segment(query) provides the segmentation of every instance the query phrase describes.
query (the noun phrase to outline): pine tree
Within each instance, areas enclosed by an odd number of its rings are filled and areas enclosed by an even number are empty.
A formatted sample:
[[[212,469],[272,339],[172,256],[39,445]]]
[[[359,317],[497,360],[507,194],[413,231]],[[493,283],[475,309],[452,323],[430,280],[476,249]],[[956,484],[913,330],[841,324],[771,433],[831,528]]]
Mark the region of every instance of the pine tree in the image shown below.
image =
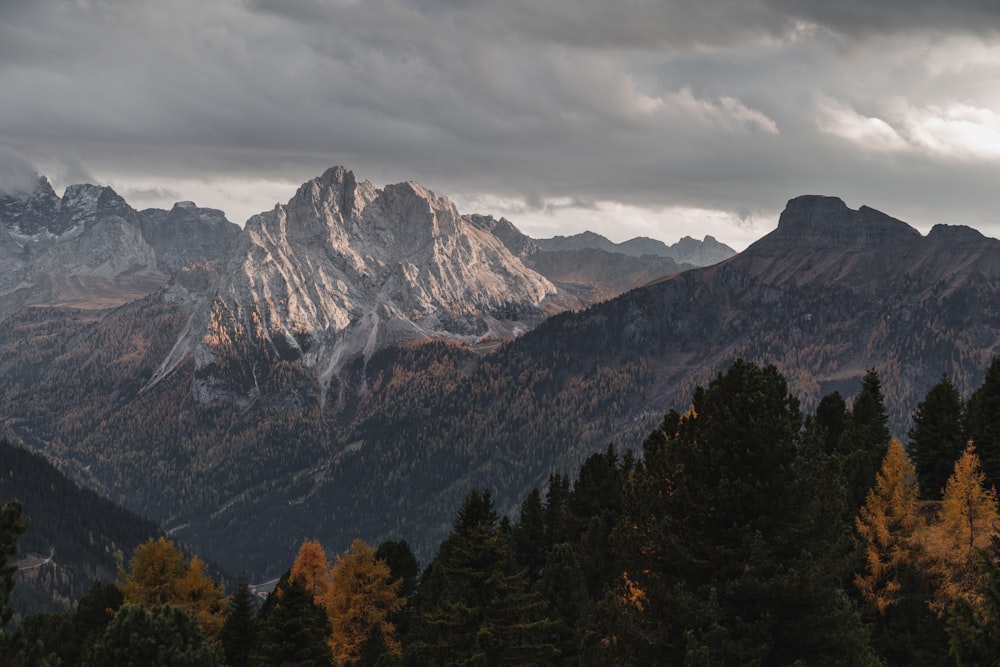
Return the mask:
[[[812,492],[801,477],[798,440],[802,421],[797,402],[777,370],[738,361],[704,388],[695,389],[690,412],[682,416],[672,410],[644,444],[644,457],[624,495],[625,516],[615,534],[623,571],[617,586],[608,643],[617,649],[619,661],[640,664],[868,664],[875,661],[859,618],[839,586],[840,564],[822,560],[827,546],[809,511]]]
[[[119,667],[123,665],[142,665],[150,667],[223,667],[224,661],[217,645],[205,639],[197,622],[184,607],[164,605],[149,608],[140,605],[125,605],[107,627],[101,636],[94,644],[84,663],[85,667]]]
[[[918,527],[918,488],[915,481],[915,469],[908,459],[901,443],[893,438],[876,479],[876,485],[869,491],[866,502],[856,519],[856,530],[866,545],[866,567],[864,572],[856,575],[855,582],[865,601],[882,616],[900,598],[901,574],[904,568],[915,565],[915,551],[914,535]]]
[[[415,605],[416,617],[407,663],[425,665],[448,664],[516,665],[545,664],[553,658],[554,648],[549,638],[552,624],[545,614],[544,604],[540,597],[528,591],[528,583],[524,573],[514,565],[506,533],[498,524],[490,493],[474,490],[469,493],[457,515],[452,533],[441,545],[438,555],[425,571]]]
[[[838,448],[842,456],[847,492],[848,508],[852,519],[864,502],[868,491],[874,484],[876,475],[887,450],[890,439],[888,427],[888,414],[885,408],[881,388],[881,382],[876,369],[870,368],[863,377],[861,390],[854,399],[848,424],[841,437]]]
[[[327,643],[330,632],[329,622],[325,610],[314,602],[312,592],[307,590],[299,580],[291,580],[287,572],[279,582],[275,590],[268,598],[257,617],[257,640],[248,660],[249,667],[270,667],[274,665],[285,665],[299,667],[329,667],[331,663],[330,649]]]
[[[229,667],[247,667],[250,653],[256,642],[255,602],[249,586],[247,577],[244,573],[239,578],[234,592],[230,600],[226,613],[225,621],[220,633],[220,640]]]
[[[908,433],[909,447],[924,498],[940,498],[951,472],[965,445],[963,417],[963,403],[960,395],[947,376],[943,376],[918,405],[912,416],[913,426]]]
[[[27,521],[23,518],[20,504],[16,500],[0,504],[0,664],[12,664],[16,656],[25,650],[23,632],[5,633],[3,629],[13,616],[14,610],[10,602],[10,596],[14,586],[14,577],[16,567],[8,562],[17,552],[18,537],[27,529]]]
[[[549,550],[551,546],[547,541],[547,534],[545,522],[545,515],[540,492],[535,487],[528,495],[521,506],[518,523],[513,526],[511,538],[512,549],[515,559],[520,566],[526,569],[529,579],[533,583],[541,577]]]
[[[966,438],[975,444],[980,457],[987,487],[1000,487],[1000,356],[994,357],[986,372],[982,385],[974,391],[968,402],[966,426]]]
[[[949,610],[947,630],[950,641],[951,654],[959,667],[986,665],[995,665],[1000,654],[1000,562],[997,557],[1000,552],[1000,545],[995,538],[991,548],[980,552],[983,569],[984,581],[977,594],[978,603],[974,605],[964,598],[957,598]]]

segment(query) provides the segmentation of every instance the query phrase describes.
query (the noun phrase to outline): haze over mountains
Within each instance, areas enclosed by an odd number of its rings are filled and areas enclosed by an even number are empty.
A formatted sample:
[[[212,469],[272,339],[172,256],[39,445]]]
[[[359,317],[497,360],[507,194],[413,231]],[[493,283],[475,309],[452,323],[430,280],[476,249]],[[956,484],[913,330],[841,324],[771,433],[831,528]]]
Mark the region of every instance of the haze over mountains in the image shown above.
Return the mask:
[[[377,188],[342,167],[305,183],[288,203],[253,218],[229,240],[225,219],[184,204],[169,212],[135,212],[103,189],[88,210],[104,212],[76,221],[57,212],[82,208],[47,196],[2,204],[3,248],[18,258],[8,309],[0,339],[0,392],[5,430],[86,483],[157,521],[231,570],[269,571],[309,535],[331,544],[402,536],[424,551],[440,540],[460,499],[472,485],[493,485],[502,510],[554,471],[568,471],[610,441],[633,449],[668,408],[684,409],[692,388],[737,357],[777,365],[809,407],[829,390],[853,395],[866,368],[878,367],[897,434],[926,389],[947,372],[962,391],[974,386],[1000,343],[1000,242],[967,228],[938,226],[925,237],[905,223],[865,206],[854,212],[835,197],[804,196],[790,200],[774,232],[719,264],[686,270],[656,242],[605,243],[591,235],[543,241],[526,238],[509,221],[459,213],[450,202],[412,182]],[[64,251],[61,242],[102,227],[136,228],[134,261],[98,264],[111,285],[128,271],[156,273],[164,286],[111,311],[39,306],[14,311],[17,303],[58,303],[49,287],[30,259]],[[726,254],[712,238],[680,242],[689,259]],[[191,223],[181,250],[163,229]],[[72,275],[91,278],[84,260]]]

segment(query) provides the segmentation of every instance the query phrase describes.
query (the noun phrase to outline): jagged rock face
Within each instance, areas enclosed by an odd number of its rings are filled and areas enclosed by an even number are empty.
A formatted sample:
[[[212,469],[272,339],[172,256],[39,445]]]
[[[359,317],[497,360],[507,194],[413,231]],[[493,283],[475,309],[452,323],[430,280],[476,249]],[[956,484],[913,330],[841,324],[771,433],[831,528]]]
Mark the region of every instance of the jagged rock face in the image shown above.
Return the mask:
[[[144,240],[138,222],[138,214],[111,188],[92,185],[74,185],[67,188],[62,198],[57,198],[46,180],[41,178],[35,193],[19,198],[6,198],[0,210],[0,260],[4,269],[0,273],[0,316],[4,316],[27,304],[70,304],[82,307],[106,307],[119,304],[153,290],[167,278],[156,270],[156,259],[152,249]]]
[[[224,256],[232,240],[240,231],[239,226],[229,221],[221,210],[197,207],[192,201],[177,202],[169,211],[161,209],[146,209],[140,212],[140,221],[144,238],[155,250],[158,269],[173,275],[183,267],[192,263],[211,261]]]
[[[301,186],[288,204],[251,218],[233,245],[208,312],[192,320],[193,329],[160,371],[163,376],[193,342],[196,365],[195,393],[200,399],[253,400],[259,370],[252,368],[233,374],[233,365],[249,351],[266,362],[294,361],[315,369],[321,388],[352,357],[412,339],[447,338],[471,341],[490,338],[508,338],[528,330],[550,314],[580,305],[578,301],[558,290],[551,282],[523,265],[494,235],[462,218],[451,202],[412,182],[386,186],[382,191],[340,166]]]

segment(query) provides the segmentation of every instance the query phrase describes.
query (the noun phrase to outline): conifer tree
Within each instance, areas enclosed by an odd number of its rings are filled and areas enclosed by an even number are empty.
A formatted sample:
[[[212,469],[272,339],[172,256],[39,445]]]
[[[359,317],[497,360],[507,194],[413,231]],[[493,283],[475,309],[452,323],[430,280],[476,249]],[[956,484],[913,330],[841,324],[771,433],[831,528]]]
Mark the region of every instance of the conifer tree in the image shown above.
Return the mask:
[[[17,553],[18,538],[27,528],[27,521],[23,518],[20,504],[16,501],[0,503],[0,664],[14,664],[15,659],[23,656],[27,647],[23,632],[6,633],[3,629],[13,616],[14,610],[10,602],[10,596],[14,586],[14,576],[17,568],[8,561]]]
[[[615,534],[622,566],[607,643],[617,648],[619,661],[635,664],[869,664],[875,661],[859,618],[839,585],[840,564],[824,562],[825,545],[809,512],[811,492],[800,473],[798,438],[801,422],[798,402],[777,370],[738,361],[704,388],[695,389],[691,409],[684,417],[672,411],[644,444],[644,458],[623,496],[625,515]]]
[[[323,549],[319,542],[315,540],[305,540],[301,546],[290,571],[290,577],[302,583],[303,587],[313,595],[314,602],[321,606],[330,594],[331,567],[328,562]]]
[[[137,546],[129,563],[129,571],[120,571],[121,587],[125,603],[143,605],[150,607],[169,605],[185,607],[198,622],[206,636],[211,639],[216,639],[224,621],[225,602],[220,586],[207,575],[203,561],[196,557],[188,561],[174,543],[161,536]]]
[[[875,482],[875,478],[887,450],[890,438],[888,427],[888,414],[885,408],[880,379],[877,370],[871,367],[863,376],[861,391],[855,396],[847,426],[842,434],[838,448],[843,457],[843,466],[847,488],[848,509],[852,519],[864,502],[868,491]]]
[[[554,648],[550,639],[551,622],[545,615],[544,603],[538,595],[529,592],[527,578],[512,560],[507,534],[499,526],[490,493],[474,490],[469,493],[457,515],[452,533],[441,545],[437,556],[428,567],[422,579],[415,606],[416,617],[407,663],[426,665],[451,664],[514,665],[545,664],[553,658]]]
[[[866,566],[864,572],[856,575],[855,582],[865,601],[879,614],[884,616],[890,606],[896,603],[900,595],[903,568],[915,565],[915,548],[914,535],[918,527],[918,488],[915,481],[915,469],[908,459],[901,443],[893,438],[877,477],[875,486],[869,491],[866,502],[856,519],[856,530],[865,543]]]
[[[361,656],[362,649],[374,626],[379,626],[381,640],[395,658],[401,658],[401,646],[389,617],[403,607],[405,600],[397,593],[402,580],[393,580],[388,565],[383,561],[376,558],[374,549],[361,540],[355,539],[348,551],[338,557],[332,571],[332,582],[325,602],[331,629],[329,642],[334,664],[342,664],[348,661],[357,661]]]
[[[259,612],[257,619],[257,641],[250,655],[248,664],[252,667],[270,667],[274,665],[294,665],[298,667],[328,667],[332,664],[330,650],[327,642],[330,632],[329,621],[325,610],[314,602],[312,592],[307,590],[299,580],[291,580],[287,572],[282,578]]]
[[[955,463],[965,447],[963,416],[963,403],[960,395],[947,376],[943,376],[939,382],[930,389],[923,401],[919,403],[912,416],[913,426],[908,433],[909,446],[923,498],[940,498]]]
[[[84,663],[85,667],[120,667],[124,665],[142,665],[150,667],[223,667],[224,661],[218,646],[204,637],[197,622],[184,607],[166,605],[150,607],[139,605],[125,605],[107,627],[101,636],[94,644]]]
[[[973,601],[981,581],[977,551],[989,546],[997,532],[1000,519],[995,488],[985,486],[986,482],[974,445],[970,442],[954,467],[954,472],[947,482],[942,500],[939,521],[924,532],[926,548],[937,568],[940,583],[932,607],[941,617],[954,598],[961,597]]]
[[[967,599],[961,597],[956,599],[949,610],[947,629],[950,641],[950,652],[959,667],[972,667],[982,665],[995,665],[1000,654],[1000,562],[997,557],[1000,552],[1000,544],[995,538],[990,549],[981,551],[984,581],[978,592],[977,604],[973,604]]]
[[[974,391],[968,402],[966,426],[966,438],[974,443],[982,465],[987,487],[1000,487],[1000,356],[993,358],[986,372],[982,385]]]
[[[220,633],[220,640],[229,667],[247,667],[250,653],[256,642],[255,602],[249,586],[246,574],[242,574],[239,578],[227,609],[225,621]]]

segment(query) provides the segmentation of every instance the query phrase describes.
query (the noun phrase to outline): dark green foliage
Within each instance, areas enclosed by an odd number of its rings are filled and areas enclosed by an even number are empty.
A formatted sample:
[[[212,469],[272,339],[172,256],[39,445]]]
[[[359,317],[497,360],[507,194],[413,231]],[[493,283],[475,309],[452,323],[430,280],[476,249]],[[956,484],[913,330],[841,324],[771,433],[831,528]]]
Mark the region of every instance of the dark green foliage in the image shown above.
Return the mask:
[[[888,414],[885,410],[879,373],[872,367],[864,374],[861,391],[855,396],[848,423],[838,443],[838,450],[841,455],[847,494],[847,508],[851,519],[864,503],[867,492],[872,486],[889,446]]]
[[[836,391],[823,397],[817,406],[815,413],[810,418],[817,426],[823,429],[822,445],[821,452],[828,454],[836,452],[842,436],[849,422],[850,414],[847,408],[846,403],[840,393]]]
[[[27,648],[25,663],[35,665],[47,661],[67,667],[77,665],[80,657],[81,640],[77,635],[75,625],[71,614],[64,612],[34,614],[25,618],[18,627],[24,634]]]
[[[18,497],[31,522],[29,530],[20,538],[20,553],[35,556],[40,561],[51,556],[53,561],[22,572],[14,596],[19,613],[26,616],[41,611],[68,611],[73,601],[83,596],[96,578],[111,581],[116,577],[118,563],[140,543],[163,532],[155,524],[124,509],[90,490],[80,488],[40,455],[0,440],[0,497]]]
[[[511,544],[515,560],[519,566],[525,568],[530,582],[534,583],[543,573],[546,558],[549,547],[545,521],[545,513],[539,491],[536,487],[529,494],[521,506],[518,522],[513,528],[511,538]]]
[[[981,596],[981,605],[977,610],[965,599],[958,597],[949,610],[947,625],[950,647],[950,653],[959,667],[969,667],[987,665],[995,665],[1000,657],[1000,558],[1000,542],[994,537],[993,546],[989,551],[981,554],[983,567],[985,572],[985,581],[979,592]]]
[[[580,646],[588,617],[593,611],[594,605],[585,584],[584,574],[579,564],[576,549],[570,543],[561,543],[554,546],[549,554],[545,564],[544,573],[536,588],[537,592],[547,603],[549,616],[553,622],[552,632],[557,655],[552,664],[569,665],[578,664]]]
[[[399,662],[386,645],[380,624],[375,623],[372,627],[370,635],[362,647],[360,658],[356,663],[346,663],[352,667],[397,667]]]
[[[219,639],[223,649],[227,663],[231,667],[247,667],[250,653],[256,642],[257,631],[255,613],[255,601],[249,587],[247,578],[244,573],[239,578],[226,611],[226,619],[221,630]]]
[[[398,593],[405,597],[411,597],[416,590],[420,570],[418,561],[406,540],[389,540],[380,544],[376,550],[375,557],[383,561],[389,566],[393,582],[398,579],[402,581]]]
[[[331,653],[327,644],[330,628],[325,610],[314,603],[311,592],[307,591],[299,581],[290,581],[286,572],[275,590],[268,598],[257,616],[257,642],[250,654],[248,665],[252,667],[269,667],[273,665],[282,665],[290,667],[330,667]]]
[[[931,388],[923,401],[919,403],[912,416],[913,426],[909,431],[909,452],[916,469],[922,497],[930,499],[940,499],[944,488],[957,460],[965,447],[962,398],[946,375]]]
[[[120,667],[124,665],[141,665],[148,667],[223,667],[224,661],[218,646],[206,640],[202,634],[198,624],[184,607],[162,606],[147,608],[137,605],[124,605],[91,648],[83,663],[87,667]]]
[[[379,545],[375,553],[375,557],[386,562],[390,569],[392,581],[400,580],[401,584],[397,593],[406,599],[406,604],[400,611],[389,616],[389,621],[394,625],[398,637],[404,639],[409,632],[413,613],[413,598],[416,592],[420,570],[418,561],[406,540],[390,540]]]
[[[10,598],[14,585],[14,575],[17,569],[12,560],[18,549],[18,540],[28,527],[26,520],[22,516],[22,508],[18,501],[0,502],[0,632],[11,619],[14,613]]]
[[[418,665],[468,664],[473,665],[545,665],[552,660],[555,650],[550,640],[552,623],[546,618],[543,600],[529,592],[527,578],[515,567],[506,533],[498,524],[490,493],[473,490],[467,497],[457,515],[452,533],[441,545],[439,552],[422,580],[415,607],[417,615],[411,641],[407,649],[407,663]]]
[[[95,580],[90,589],[79,601],[73,619],[76,637],[79,643],[79,655],[87,655],[90,646],[100,637],[123,603],[123,595],[120,589],[114,584],[106,584],[99,580]]]
[[[966,427],[966,438],[972,440],[981,461],[983,471],[986,475],[986,487],[994,486],[1000,488],[1000,357],[994,357],[986,373],[982,385],[972,393],[968,403]]]
[[[739,360],[705,388],[695,389],[692,412],[682,417],[673,411],[646,441],[644,458],[625,494],[625,517],[616,533],[624,572],[612,629],[613,642],[622,660],[650,664],[870,664],[874,660],[858,617],[837,579],[842,566],[823,561],[828,544],[809,512],[812,492],[799,472],[799,432],[801,421],[797,399],[789,394],[785,381],[773,367],[760,368]]]

